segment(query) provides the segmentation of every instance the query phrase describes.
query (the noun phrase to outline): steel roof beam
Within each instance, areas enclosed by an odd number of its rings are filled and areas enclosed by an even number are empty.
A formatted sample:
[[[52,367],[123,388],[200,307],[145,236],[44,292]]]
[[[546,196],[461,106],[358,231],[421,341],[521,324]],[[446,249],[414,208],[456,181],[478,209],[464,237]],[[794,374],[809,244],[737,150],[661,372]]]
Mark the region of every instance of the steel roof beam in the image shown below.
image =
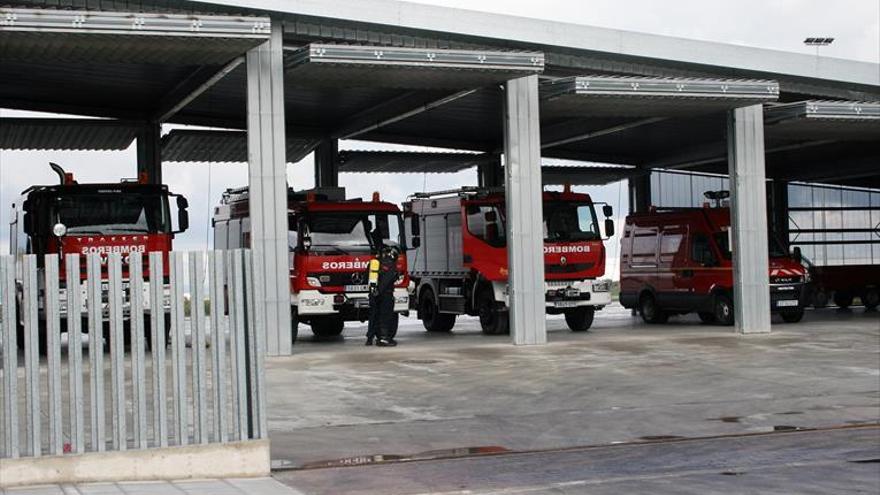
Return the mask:
[[[787,104],[776,105],[769,107],[765,110],[766,114],[765,123],[770,124],[776,124],[799,119],[818,120],[853,121],[863,121],[880,122],[880,102],[841,101],[808,100]]]
[[[575,76],[546,82],[542,84],[542,99],[546,100],[564,95],[573,94],[585,96],[652,97],[691,98],[704,98],[738,100],[776,100],[779,95],[779,85],[776,81],[760,80],[676,78],[615,77],[611,76]]]
[[[154,113],[151,120],[160,123],[166,122],[178,112],[239,66],[245,61],[245,56],[238,56],[219,70],[212,67],[201,67],[195,71],[164,97],[160,102],[157,109]]]
[[[656,123],[667,120],[665,117],[652,117],[629,122],[603,129],[566,135],[565,131],[560,130],[563,127],[567,127],[570,133],[571,126],[567,125],[556,126],[548,132],[541,135],[545,138],[541,146],[542,149],[550,148],[587,140],[609,135]]]

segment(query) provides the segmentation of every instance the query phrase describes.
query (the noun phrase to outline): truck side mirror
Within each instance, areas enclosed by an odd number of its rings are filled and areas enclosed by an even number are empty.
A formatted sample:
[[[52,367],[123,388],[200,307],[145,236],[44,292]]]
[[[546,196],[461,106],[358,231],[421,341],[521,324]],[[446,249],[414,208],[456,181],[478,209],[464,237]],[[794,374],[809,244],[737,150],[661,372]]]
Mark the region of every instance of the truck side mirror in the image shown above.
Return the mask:
[[[796,262],[800,263],[803,261],[803,257],[801,249],[799,246],[795,246],[792,253],[793,257]]]
[[[611,205],[603,205],[603,213],[605,217],[612,217],[613,215],[613,209]]]
[[[419,248],[421,244],[420,239],[420,237],[413,236],[410,243],[412,248]]]
[[[605,221],[604,230],[605,228],[605,234],[607,238],[610,238],[614,236],[615,232],[614,222],[612,219],[608,218]]]
[[[176,203],[178,210],[178,229],[173,233],[181,233],[187,230],[189,226],[189,218],[187,209],[188,207],[188,201],[182,196],[176,194]]]

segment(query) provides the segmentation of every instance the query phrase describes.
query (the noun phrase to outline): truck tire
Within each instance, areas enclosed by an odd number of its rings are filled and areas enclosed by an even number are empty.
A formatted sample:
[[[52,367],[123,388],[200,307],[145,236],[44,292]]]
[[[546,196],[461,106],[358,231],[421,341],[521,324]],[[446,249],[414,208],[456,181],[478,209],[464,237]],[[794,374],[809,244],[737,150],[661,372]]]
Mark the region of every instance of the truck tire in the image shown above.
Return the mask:
[[[640,299],[639,304],[639,311],[643,320],[644,321],[649,324],[660,324],[668,322],[668,314],[657,307],[655,296],[649,293],[645,293]]]
[[[480,322],[483,333],[489,335],[499,335],[509,333],[509,316],[507,312],[499,310],[494,299],[494,294],[491,288],[481,290],[478,297],[477,308]]]
[[[454,326],[456,319],[456,314],[440,313],[434,299],[433,290],[425,288],[420,297],[418,312],[426,330],[430,332],[450,332]]]
[[[296,342],[298,335],[298,326],[299,322],[298,315],[298,310],[297,306],[291,306],[291,343],[293,346]]]
[[[574,332],[584,332],[589,330],[594,320],[595,308],[591,306],[582,306],[565,311],[565,320],[570,330]]]
[[[852,294],[844,291],[836,291],[833,297],[834,303],[838,306],[843,309],[847,308],[852,305],[854,298]]]
[[[698,315],[701,321],[702,322],[706,324],[712,324],[716,323],[716,321],[714,313],[710,312],[699,312]]]
[[[311,323],[312,332],[316,337],[324,339],[338,337],[342,332],[344,328],[344,322],[341,317],[335,316],[325,316],[323,317],[316,317],[312,318]]]
[[[875,310],[880,304],[880,289],[875,287],[866,290],[862,297],[863,302],[865,306],[866,310]]]
[[[716,294],[714,298],[713,307],[713,312],[717,323],[724,326],[729,326],[734,324],[734,315],[733,304],[731,298],[725,294]]]
[[[812,304],[814,308],[819,309],[823,308],[827,306],[829,301],[828,293],[822,289],[818,289],[813,295],[812,300]]]
[[[797,311],[789,311],[781,313],[781,317],[785,323],[797,323],[801,321],[804,315],[804,311],[805,310],[801,309]]]

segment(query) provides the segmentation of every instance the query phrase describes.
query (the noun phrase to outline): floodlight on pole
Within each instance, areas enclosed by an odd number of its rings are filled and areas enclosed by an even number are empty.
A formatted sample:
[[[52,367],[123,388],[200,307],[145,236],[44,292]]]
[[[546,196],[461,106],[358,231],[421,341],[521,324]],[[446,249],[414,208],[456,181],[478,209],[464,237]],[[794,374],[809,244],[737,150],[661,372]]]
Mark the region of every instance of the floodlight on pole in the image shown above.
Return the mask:
[[[831,45],[836,39],[832,37],[809,37],[804,39],[804,44],[808,46],[816,46],[816,55],[818,56],[820,47],[827,46]]]

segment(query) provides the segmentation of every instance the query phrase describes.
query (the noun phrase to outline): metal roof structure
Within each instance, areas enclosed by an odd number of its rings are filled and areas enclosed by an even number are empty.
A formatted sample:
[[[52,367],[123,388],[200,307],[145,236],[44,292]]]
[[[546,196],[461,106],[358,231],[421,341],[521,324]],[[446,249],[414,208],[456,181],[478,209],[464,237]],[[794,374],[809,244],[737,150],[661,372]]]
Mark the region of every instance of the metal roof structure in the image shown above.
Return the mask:
[[[3,118],[0,122],[0,150],[123,150],[131,146],[141,128],[140,124],[135,122],[125,122],[103,119],[79,119]]]
[[[790,179],[812,177],[835,183],[860,180],[876,171],[878,132],[870,110],[857,118],[828,117],[826,107],[871,109],[880,98],[880,66],[874,64],[384,0],[361,0],[355,10],[344,0],[226,0],[204,1],[158,0],[7,0],[0,13],[0,106],[134,120],[200,125],[237,131],[245,129],[246,75],[242,54],[267,38],[272,21],[283,29],[288,162],[296,162],[324,139],[356,139],[386,143],[424,145],[494,154],[502,149],[502,82],[522,75],[540,73],[542,154],[547,157],[628,165],[643,168],[659,167],[726,172],[726,110],[754,103],[767,104],[767,176]],[[228,134],[173,131],[162,142],[165,161],[240,161],[246,158],[246,142]],[[379,155],[360,154],[339,170],[390,170],[403,165],[379,164]],[[417,159],[425,171],[462,166],[458,158],[422,154]],[[833,161],[849,174],[821,174],[829,166],[817,158]],[[820,110],[819,114],[795,115],[805,100]]]

